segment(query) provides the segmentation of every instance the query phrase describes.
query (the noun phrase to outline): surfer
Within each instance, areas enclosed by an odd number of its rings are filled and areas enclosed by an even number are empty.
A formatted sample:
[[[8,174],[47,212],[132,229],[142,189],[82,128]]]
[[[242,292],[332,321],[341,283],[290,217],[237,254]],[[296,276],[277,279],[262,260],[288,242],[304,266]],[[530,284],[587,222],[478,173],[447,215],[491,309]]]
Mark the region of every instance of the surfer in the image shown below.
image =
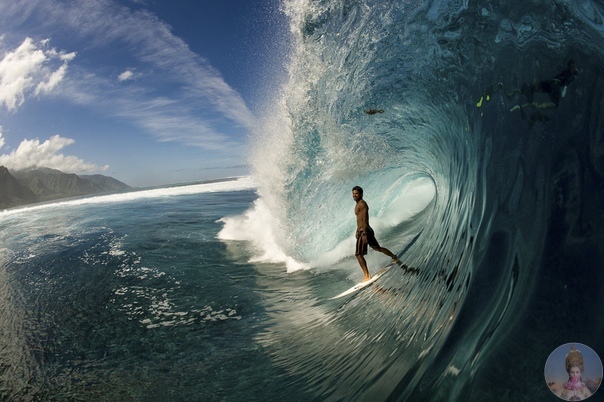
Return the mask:
[[[368,110],[364,110],[364,114],[365,113],[369,115],[379,114],[384,113],[384,110],[382,109],[377,109],[371,108]]]
[[[353,199],[356,203],[354,211],[357,219],[356,242],[356,248],[355,255],[364,273],[363,282],[371,279],[364,256],[367,252],[368,246],[371,246],[375,250],[383,253],[395,260],[399,259],[391,252],[387,249],[380,246],[375,237],[373,229],[369,225],[369,208],[367,204],[363,199],[363,190],[360,186],[355,186],[352,191],[352,195]]]
[[[539,82],[538,84],[531,84],[533,85],[524,84],[521,89],[521,93],[525,95],[529,104],[533,104],[534,92],[540,92],[546,93],[548,94],[552,104],[557,107],[561,98],[563,98],[566,94],[567,87],[574,81],[575,77],[578,73],[578,70],[573,59],[570,59],[567,64],[567,68],[555,77],[549,80]]]
[[[527,103],[522,105],[516,105],[509,110],[512,111],[520,111],[522,115],[526,120],[524,109],[528,107],[533,107],[538,110],[531,117],[530,121],[531,125],[536,121],[546,121],[550,118],[538,111],[541,110],[554,108],[558,106],[561,98],[565,97],[569,85],[573,82],[578,71],[573,59],[570,59],[567,64],[567,68],[552,79],[547,80],[534,84],[523,84],[520,90],[516,89],[511,93],[520,93],[526,96]],[[538,103],[534,101],[534,94],[539,92],[546,93],[549,97],[549,102]]]

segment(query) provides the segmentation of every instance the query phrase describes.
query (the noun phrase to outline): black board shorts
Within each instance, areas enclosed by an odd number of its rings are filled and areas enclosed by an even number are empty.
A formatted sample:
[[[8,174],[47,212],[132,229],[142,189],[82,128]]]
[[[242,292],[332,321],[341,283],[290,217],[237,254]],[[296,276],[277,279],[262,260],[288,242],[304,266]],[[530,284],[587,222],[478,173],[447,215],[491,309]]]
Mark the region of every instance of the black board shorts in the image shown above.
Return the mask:
[[[371,246],[373,248],[379,248],[380,246],[375,237],[374,232],[369,226],[367,230],[366,236],[363,236],[363,231],[359,231],[356,243],[356,248],[355,255],[367,255],[368,246]]]

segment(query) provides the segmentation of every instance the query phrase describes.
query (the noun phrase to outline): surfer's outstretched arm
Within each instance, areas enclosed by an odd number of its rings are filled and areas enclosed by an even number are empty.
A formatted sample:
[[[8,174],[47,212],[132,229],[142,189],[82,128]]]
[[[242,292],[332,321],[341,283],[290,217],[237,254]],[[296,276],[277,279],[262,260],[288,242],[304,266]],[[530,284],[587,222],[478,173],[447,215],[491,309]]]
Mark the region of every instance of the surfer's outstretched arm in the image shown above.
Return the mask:
[[[522,93],[521,89],[517,88],[512,89],[512,91],[511,92],[507,92],[503,85],[503,83],[499,82],[501,83],[498,83],[499,86],[508,98],[511,98],[521,94]]]

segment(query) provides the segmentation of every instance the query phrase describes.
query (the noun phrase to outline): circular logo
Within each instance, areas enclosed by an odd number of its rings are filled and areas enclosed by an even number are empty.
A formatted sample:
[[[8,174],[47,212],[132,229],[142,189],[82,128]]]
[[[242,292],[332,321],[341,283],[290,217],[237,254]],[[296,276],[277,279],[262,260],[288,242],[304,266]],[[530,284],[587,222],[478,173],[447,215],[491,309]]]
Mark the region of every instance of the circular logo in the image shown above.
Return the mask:
[[[552,392],[562,400],[571,401],[582,401],[592,396],[599,389],[603,376],[603,368],[601,360],[595,351],[589,347],[583,344],[574,342],[562,345],[555,349],[548,358],[545,367],[545,380],[547,385]]]

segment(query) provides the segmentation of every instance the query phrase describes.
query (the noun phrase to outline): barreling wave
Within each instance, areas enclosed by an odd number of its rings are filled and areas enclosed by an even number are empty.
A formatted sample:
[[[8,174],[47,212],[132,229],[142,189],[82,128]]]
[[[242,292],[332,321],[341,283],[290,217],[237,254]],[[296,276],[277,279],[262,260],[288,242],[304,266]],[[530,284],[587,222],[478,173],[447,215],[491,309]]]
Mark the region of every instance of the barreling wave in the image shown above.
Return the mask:
[[[585,73],[597,76],[597,87],[602,88],[602,8],[594,2],[551,2],[295,0],[284,2],[293,37],[287,82],[280,90],[256,137],[251,159],[260,197],[244,217],[227,218],[223,233],[254,233],[249,239],[259,239],[257,261],[285,262],[290,272],[303,268],[347,267],[353,277],[361,272],[351,257],[355,225],[351,189],[356,184],[364,188],[372,223],[382,243],[421,273],[415,279],[398,272],[387,275],[382,286],[396,289],[386,300],[370,300],[367,293],[334,311],[324,304],[300,307],[318,319],[268,334],[265,341],[271,344],[285,369],[312,380],[307,387],[321,399],[455,399],[473,394],[471,386],[477,372],[524,314],[535,286],[548,231],[554,175],[553,164],[565,147],[564,140],[572,130],[598,131],[587,122],[587,111],[600,108],[601,95],[589,95],[578,79],[558,110],[545,118],[558,118],[558,124],[529,125],[519,114],[509,113],[512,106],[523,99],[505,96],[513,86],[555,76],[571,57],[581,61]],[[313,338],[313,348],[304,348],[303,335]],[[594,53],[593,64],[587,65],[586,50]]]

